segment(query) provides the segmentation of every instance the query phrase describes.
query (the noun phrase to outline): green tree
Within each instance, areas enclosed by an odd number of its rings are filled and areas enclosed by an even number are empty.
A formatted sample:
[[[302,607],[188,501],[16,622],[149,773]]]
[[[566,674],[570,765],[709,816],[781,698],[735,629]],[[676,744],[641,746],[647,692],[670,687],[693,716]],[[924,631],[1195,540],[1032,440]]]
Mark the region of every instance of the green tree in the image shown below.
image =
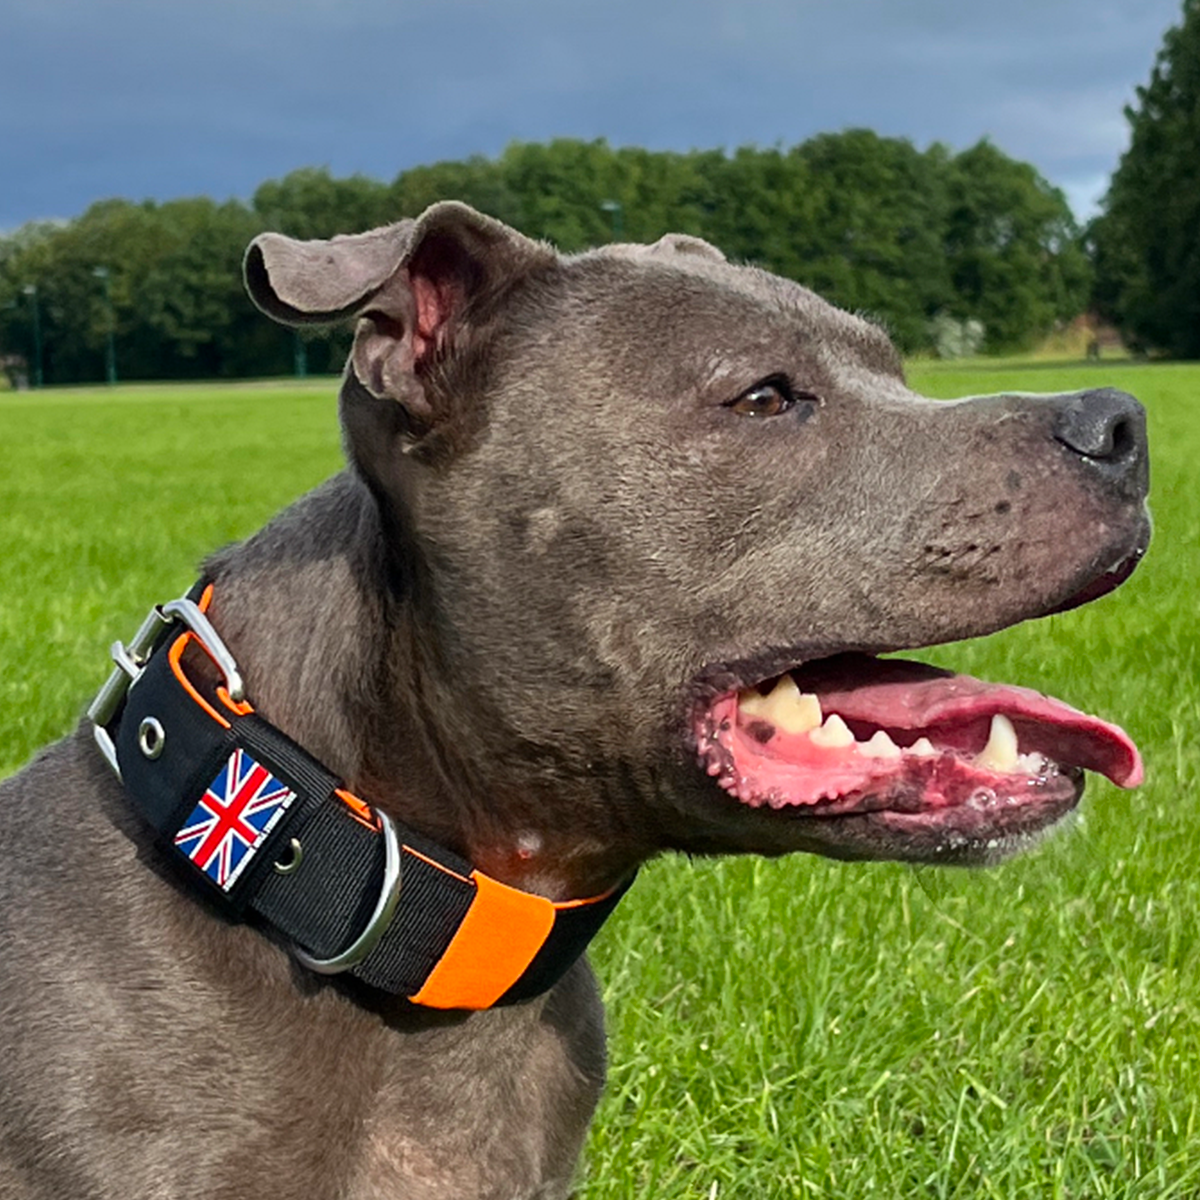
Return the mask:
[[[695,167],[706,181],[707,209],[697,233],[720,246],[728,256],[795,279],[803,279],[804,253],[799,249],[805,233],[813,226],[815,188],[806,163],[795,153],[776,148],[764,149],[743,145],[731,155],[715,154],[696,155]]]
[[[1184,0],[1181,23],[1167,31],[1147,85],[1138,89],[1135,103],[1124,110],[1130,126],[1130,143],[1113,177],[1099,217],[1089,230],[1097,277],[1092,299],[1100,312],[1116,323],[1132,346],[1188,358],[1200,358],[1200,0]]]
[[[476,155],[461,161],[446,161],[416,167],[399,174],[389,188],[390,221],[404,216],[413,217],[435,202],[448,199],[459,200],[485,213],[515,226],[521,226],[522,214],[519,200],[508,187],[501,162]]]
[[[0,248],[0,353],[19,353],[28,360],[30,317],[27,304],[6,305],[5,296],[20,300],[29,285],[37,288],[46,383],[98,381],[104,378],[104,356],[111,314],[98,267],[107,270],[118,374],[124,379],[283,373],[292,365],[289,334],[261,321],[240,285],[240,261],[247,243],[261,228],[260,220],[242,204],[197,198],[161,204],[109,200],[95,205],[69,224],[7,240]]]
[[[62,226],[51,222],[29,222],[0,239],[0,365],[11,383],[21,376],[30,381],[34,378],[36,349],[35,320],[40,322],[41,298],[37,293],[41,274],[33,265],[46,261],[51,253],[49,245]],[[39,310],[35,318],[34,306]]]
[[[862,311],[883,320],[904,350],[916,350],[928,342],[930,319],[955,297],[942,239],[949,210],[948,153],[939,145],[921,153],[907,140],[881,137],[870,130],[857,129],[834,135],[818,135],[794,151],[804,161],[814,194],[810,218],[797,231],[797,265],[787,272],[848,309]]]
[[[569,139],[509,145],[498,158],[442,162],[401,172],[389,185],[360,175],[337,179],[325,168],[306,168],[260,185],[250,206],[195,197],[163,204],[105,200],[66,225],[30,226],[0,240],[0,359],[31,363],[35,286],[46,382],[101,380],[111,312],[97,268],[106,270],[121,378],[289,373],[297,349],[305,349],[313,371],[336,370],[345,356],[348,329],[305,331],[303,338],[260,319],[241,290],[240,263],[247,242],[264,227],[311,239],[365,229],[416,214],[438,199],[459,198],[571,253],[620,237],[646,243],[674,230],[708,238],[736,261],[749,262],[809,285],[837,304],[881,318],[906,352],[932,346],[934,329],[983,324],[992,351],[1023,346],[1083,308],[1088,266],[1066,201],[1035,170],[984,142],[956,156],[938,144],[921,152],[906,140],[853,130],[816,137],[798,146],[672,153]],[[1137,264],[1125,257],[1120,268],[1132,277]]]
[[[986,329],[986,349],[995,352],[1026,348],[1056,325],[1082,312],[1090,284],[1090,270],[1078,227],[1062,192],[1048,184],[1030,164],[1013,160],[986,140],[953,158],[950,179],[950,207],[945,226],[945,250],[955,296],[946,310],[959,320],[981,319]]]
[[[263,227],[302,239],[324,239],[340,234],[359,232],[386,224],[398,219],[388,185],[360,174],[339,179],[332,176],[327,167],[309,168],[294,170],[279,180],[265,181],[254,193],[252,207]]]
[[[0,255],[2,289],[23,294],[28,287],[36,288],[42,342],[42,362],[46,383],[104,379],[104,345],[108,334],[109,314],[102,282],[94,275],[97,268],[109,268],[115,325],[119,346],[131,332],[128,285],[131,278],[138,278],[152,263],[156,251],[155,231],[147,227],[147,207],[116,199],[94,205],[81,217],[59,228],[44,231],[43,236],[21,239],[11,253]],[[11,316],[27,321],[27,315],[19,309],[11,313],[5,330],[5,347],[22,345],[23,330],[11,328]]]
[[[159,231],[158,249],[152,264],[130,280],[128,292],[137,335],[145,340],[148,354],[158,359],[152,373],[177,377],[255,374],[264,349],[270,361],[279,362],[278,346],[287,337],[272,333],[268,346],[258,345],[253,333],[259,317],[242,287],[240,266],[245,245],[263,228],[257,217],[236,201],[219,204],[205,197],[165,203],[152,214]],[[259,352],[253,359],[241,343],[246,336]]]
[[[527,234],[553,242],[564,251],[573,252],[611,240],[610,216],[599,207],[606,198],[617,201],[627,213],[630,208],[616,157],[604,139],[587,142],[571,139],[555,139],[548,143],[510,143],[499,160],[504,180],[519,204],[518,228]],[[633,231],[626,227],[625,237],[633,239]]]

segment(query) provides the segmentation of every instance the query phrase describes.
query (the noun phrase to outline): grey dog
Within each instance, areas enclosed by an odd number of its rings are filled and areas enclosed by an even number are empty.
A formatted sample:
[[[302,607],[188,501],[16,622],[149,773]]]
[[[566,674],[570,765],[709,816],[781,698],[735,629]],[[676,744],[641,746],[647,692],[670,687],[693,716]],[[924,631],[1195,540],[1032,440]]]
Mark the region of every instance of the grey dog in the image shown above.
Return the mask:
[[[1136,749],[1118,729],[1045,697],[876,655],[985,633],[1093,599],[1124,580],[1147,547],[1147,455],[1141,406],[1111,388],[1049,397],[1002,395],[939,404],[912,394],[886,334],[801,288],[682,235],[567,257],[461,205],[447,202],[387,228],[318,244],[263,234],[247,252],[247,283],[259,307],[285,323],[358,319],[339,404],[349,468],[205,566],[200,588],[149,616],[78,732],[43,753],[0,793],[0,1193],[5,1199],[454,1200],[564,1197],[604,1077],[603,1015],[582,947],[644,860],[665,850],[985,864],[1016,850],[1078,803],[1085,767],[1130,786],[1141,776]],[[243,841],[209,834],[239,772],[259,772],[242,812]]]

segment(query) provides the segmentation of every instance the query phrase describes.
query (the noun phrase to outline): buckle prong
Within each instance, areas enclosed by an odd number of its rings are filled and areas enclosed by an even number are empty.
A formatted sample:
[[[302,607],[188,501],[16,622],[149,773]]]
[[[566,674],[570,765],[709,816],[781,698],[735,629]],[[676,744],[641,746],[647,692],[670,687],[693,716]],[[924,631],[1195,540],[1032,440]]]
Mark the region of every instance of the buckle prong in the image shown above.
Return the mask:
[[[105,727],[114,715],[132,684],[140,677],[146,660],[160,634],[170,623],[156,607],[147,616],[127,646],[119,641],[112,643],[111,656],[116,665],[87,711],[87,717],[94,723],[94,739],[109,765],[119,778],[121,774],[112,740]]]
[[[145,661],[139,657],[135,657],[134,653],[120,641],[115,641],[111,647],[110,656],[116,665],[128,678],[130,684],[139,678]]]

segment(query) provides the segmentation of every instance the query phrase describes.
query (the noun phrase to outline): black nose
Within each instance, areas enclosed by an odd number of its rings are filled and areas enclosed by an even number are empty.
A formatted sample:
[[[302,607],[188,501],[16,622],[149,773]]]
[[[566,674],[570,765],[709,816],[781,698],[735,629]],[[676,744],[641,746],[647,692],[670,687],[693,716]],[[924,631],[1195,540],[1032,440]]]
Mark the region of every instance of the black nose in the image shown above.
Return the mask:
[[[1147,469],[1145,412],[1142,406],[1133,396],[1112,387],[1081,392],[1063,399],[1054,429],[1056,439],[1070,450],[1084,458],[1099,471],[1115,480],[1123,476],[1145,487]]]

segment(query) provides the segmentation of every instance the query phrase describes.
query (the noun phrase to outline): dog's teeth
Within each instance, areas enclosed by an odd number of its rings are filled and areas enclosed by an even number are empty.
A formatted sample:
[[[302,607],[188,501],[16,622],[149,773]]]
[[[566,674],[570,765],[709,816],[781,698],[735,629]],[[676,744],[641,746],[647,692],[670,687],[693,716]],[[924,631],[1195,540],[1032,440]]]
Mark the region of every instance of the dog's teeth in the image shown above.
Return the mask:
[[[1016,733],[1011,721],[1002,714],[995,714],[992,719],[989,739],[985,747],[974,759],[974,765],[1001,773],[1011,772],[1016,768],[1018,760],[1018,743]]]
[[[801,693],[790,676],[786,674],[780,677],[772,691],[766,697],[753,690],[742,693],[739,699],[739,711],[747,716],[769,721],[782,732],[789,734],[803,734],[819,728],[822,722],[822,715],[819,701],[816,695]]]
[[[938,752],[927,737],[921,737],[908,748],[908,753],[921,757],[937,756]]]
[[[855,739],[853,734],[839,715],[833,714],[825,720],[824,724],[810,733],[810,740],[816,745],[828,748],[844,748],[855,744]]]
[[[859,746],[859,752],[867,757],[873,758],[888,759],[900,757],[902,752],[886,731],[880,729],[875,732],[867,742]]]
[[[766,719],[769,705],[774,694],[774,690],[766,696],[753,689],[748,689],[739,693],[738,700],[738,713],[748,717]]]
[[[789,698],[777,708],[775,714],[777,727],[790,734],[801,734],[808,733],[821,727],[823,716],[818,697],[814,694],[800,693],[789,677],[790,690]]]

